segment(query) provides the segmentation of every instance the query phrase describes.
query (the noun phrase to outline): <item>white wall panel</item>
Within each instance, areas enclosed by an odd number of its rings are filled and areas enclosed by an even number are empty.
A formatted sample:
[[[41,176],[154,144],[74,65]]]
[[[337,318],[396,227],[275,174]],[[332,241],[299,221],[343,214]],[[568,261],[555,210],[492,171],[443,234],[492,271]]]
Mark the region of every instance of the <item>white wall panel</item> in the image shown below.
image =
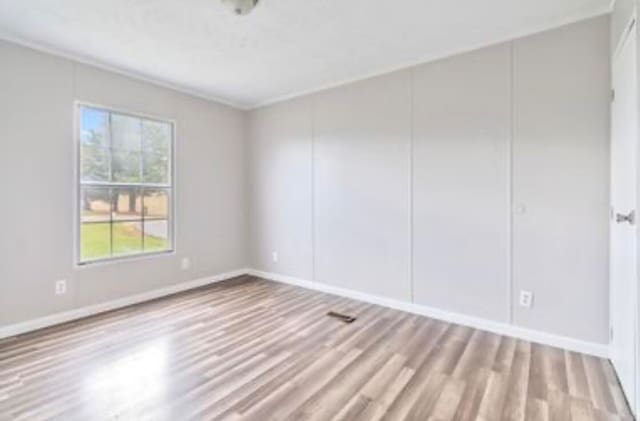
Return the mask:
[[[73,261],[73,160],[73,64],[65,60],[40,54],[0,42],[0,161],[0,189],[3,195],[0,207],[0,219],[4,221],[0,241],[0,326],[6,323],[63,310],[72,305],[73,289],[66,295],[54,300],[54,279],[64,279]]]
[[[608,17],[604,17],[515,41],[514,46],[514,123],[513,180],[515,208],[523,208],[523,212],[514,214],[513,225],[513,269],[514,295],[523,289],[535,292],[534,308],[515,307],[515,322],[522,326],[603,343],[607,342],[608,320],[608,298],[609,108],[610,94]]]
[[[414,129],[413,166],[414,298],[416,303],[501,321],[508,321],[509,206],[510,100],[510,83],[511,51],[508,43],[418,67],[414,71]]]
[[[313,281],[423,305],[598,343],[607,343],[608,312],[607,259],[609,34],[607,16],[572,24],[564,28],[341,87],[278,105],[278,110],[259,110],[260,124],[267,131],[249,136],[249,148],[259,164],[250,179],[252,201],[258,199],[250,222],[260,229],[250,238],[259,257],[252,260],[259,270],[305,275],[311,271]],[[280,238],[295,237],[297,246],[276,266],[269,261],[269,253]],[[300,179],[289,195],[273,193],[289,172]],[[535,293],[533,309],[518,308],[517,294],[521,288]],[[510,195],[527,206],[525,215],[511,215]],[[301,246],[307,229],[310,220],[314,226],[313,248]],[[314,171],[309,193],[303,193],[307,172]],[[315,272],[307,267],[309,249],[315,262]],[[284,148],[294,154],[289,161],[281,159]],[[308,139],[311,139],[312,161],[307,160]],[[409,269],[413,244],[413,284]],[[273,195],[280,203],[268,204]],[[287,260],[300,258],[299,266]],[[308,200],[315,205],[306,213]],[[293,137],[301,143],[295,148]]]
[[[410,300],[409,263],[409,191],[410,127],[410,71],[403,71],[320,93],[314,97],[314,176],[315,276],[318,281],[351,289],[403,300]]]
[[[6,224],[0,243],[0,324],[8,324],[134,294],[244,266],[248,255],[256,268],[400,300],[419,303],[502,322],[508,318],[510,287],[515,301],[521,288],[535,293],[534,307],[529,310],[514,306],[514,324],[594,342],[607,343],[608,307],[607,259],[609,56],[608,17],[602,17],[501,45],[352,84],[252,112],[248,128],[245,113],[114,74],[0,42],[0,181],[10,205],[0,206],[0,215]],[[73,265],[73,99],[78,99],[176,119],[177,123],[177,255],[76,269]],[[507,201],[511,182],[515,204],[523,204],[526,212],[513,216],[513,279],[508,284]],[[69,279],[69,295],[53,297],[53,281]],[[513,123],[512,176],[509,180],[508,125]],[[178,261],[185,255],[193,258],[193,269],[181,272]],[[507,100],[512,80],[514,89],[511,122]],[[514,50],[512,75],[508,68],[509,44]],[[414,285],[410,283],[412,234]],[[243,137],[247,129],[249,150],[245,153]],[[279,263],[271,260],[271,251],[279,252]],[[250,206],[247,237],[247,198]]]
[[[251,141],[251,147],[248,152],[248,168],[252,182],[249,186],[250,212],[250,240],[249,244],[250,260],[254,267],[280,274],[308,279],[312,279],[312,165],[312,149],[311,100],[306,98],[261,109],[251,112],[249,120],[249,134]],[[278,262],[274,261],[272,255],[275,251],[278,255]]]

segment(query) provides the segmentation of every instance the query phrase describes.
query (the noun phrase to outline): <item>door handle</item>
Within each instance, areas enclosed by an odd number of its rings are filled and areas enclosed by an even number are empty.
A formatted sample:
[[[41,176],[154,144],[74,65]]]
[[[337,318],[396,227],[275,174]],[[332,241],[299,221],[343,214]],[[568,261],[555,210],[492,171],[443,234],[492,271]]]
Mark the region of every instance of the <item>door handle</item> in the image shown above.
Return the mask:
[[[623,223],[627,222],[631,225],[635,225],[635,211],[632,211],[627,215],[617,213],[615,218],[617,223]]]

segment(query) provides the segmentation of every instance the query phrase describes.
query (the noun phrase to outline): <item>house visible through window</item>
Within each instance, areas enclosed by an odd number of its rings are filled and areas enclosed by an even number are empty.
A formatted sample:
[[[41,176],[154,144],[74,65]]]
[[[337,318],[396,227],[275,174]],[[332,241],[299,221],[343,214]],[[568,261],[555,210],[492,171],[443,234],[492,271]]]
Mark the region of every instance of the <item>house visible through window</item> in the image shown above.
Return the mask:
[[[79,137],[80,141],[79,178],[79,262],[83,264],[103,260],[169,251],[173,250],[172,199],[173,195],[172,160],[174,130],[172,122],[151,119],[90,106],[80,105],[79,110]]]

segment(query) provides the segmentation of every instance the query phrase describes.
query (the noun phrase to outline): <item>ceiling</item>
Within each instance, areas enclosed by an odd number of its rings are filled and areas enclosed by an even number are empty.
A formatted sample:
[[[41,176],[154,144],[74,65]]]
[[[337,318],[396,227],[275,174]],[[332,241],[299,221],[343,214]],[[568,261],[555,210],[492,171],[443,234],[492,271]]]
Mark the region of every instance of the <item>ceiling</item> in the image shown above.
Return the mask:
[[[610,8],[610,0],[261,0],[257,8],[248,16],[240,17],[233,15],[216,0],[0,0],[0,38],[21,43],[175,87],[184,91],[244,108],[249,108],[312,91],[550,28],[607,12]]]

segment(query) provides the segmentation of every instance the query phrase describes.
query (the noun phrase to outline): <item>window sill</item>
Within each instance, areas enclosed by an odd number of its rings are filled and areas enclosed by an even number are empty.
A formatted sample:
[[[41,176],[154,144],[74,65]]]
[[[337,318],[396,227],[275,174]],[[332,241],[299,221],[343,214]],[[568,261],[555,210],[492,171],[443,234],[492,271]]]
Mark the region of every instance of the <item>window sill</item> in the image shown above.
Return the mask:
[[[120,256],[109,258],[93,260],[81,262],[76,262],[75,267],[77,269],[83,269],[102,266],[113,265],[120,263],[124,263],[168,257],[176,256],[175,250],[168,250],[166,251],[154,252],[124,256]]]

